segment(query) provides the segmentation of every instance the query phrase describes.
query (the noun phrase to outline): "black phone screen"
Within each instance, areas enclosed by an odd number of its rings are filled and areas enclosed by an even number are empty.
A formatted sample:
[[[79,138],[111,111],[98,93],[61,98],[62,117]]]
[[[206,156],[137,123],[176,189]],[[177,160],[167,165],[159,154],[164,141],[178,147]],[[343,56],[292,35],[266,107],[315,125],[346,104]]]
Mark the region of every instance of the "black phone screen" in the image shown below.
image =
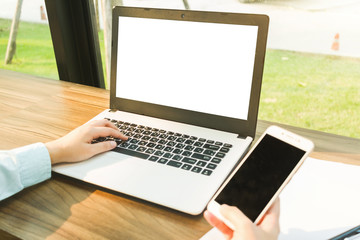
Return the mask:
[[[236,173],[215,200],[220,204],[226,204],[236,206],[250,219],[254,222],[259,215],[299,162],[306,152],[293,146],[270,135],[266,134],[261,141],[249,156],[245,163],[240,167]]]

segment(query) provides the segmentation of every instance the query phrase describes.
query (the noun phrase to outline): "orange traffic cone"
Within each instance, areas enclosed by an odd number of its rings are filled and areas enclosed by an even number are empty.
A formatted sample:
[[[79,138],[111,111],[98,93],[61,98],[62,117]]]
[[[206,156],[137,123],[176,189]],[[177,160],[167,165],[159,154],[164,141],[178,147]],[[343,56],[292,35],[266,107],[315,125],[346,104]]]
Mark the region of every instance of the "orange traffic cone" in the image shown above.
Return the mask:
[[[42,6],[40,6],[41,20],[47,20],[46,15],[44,9],[44,7]]]
[[[331,48],[332,50],[337,51],[339,50],[339,33],[336,33],[335,37],[334,35],[334,40],[332,45]]]

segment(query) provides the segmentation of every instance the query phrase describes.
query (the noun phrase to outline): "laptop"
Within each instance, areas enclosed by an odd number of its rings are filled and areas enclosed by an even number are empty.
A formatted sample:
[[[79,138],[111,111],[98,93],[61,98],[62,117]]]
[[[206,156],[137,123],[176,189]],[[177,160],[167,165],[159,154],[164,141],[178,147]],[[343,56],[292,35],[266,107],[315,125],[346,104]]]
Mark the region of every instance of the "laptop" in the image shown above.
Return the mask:
[[[53,167],[53,171],[74,178],[108,189],[193,215],[201,214],[208,202],[235,166],[239,163],[254,139],[259,103],[269,19],[264,15],[142,8],[124,7],[114,7],[113,14],[110,101],[110,107],[93,118],[96,119],[108,119],[130,138],[127,142],[118,141],[118,146],[112,151],[100,154],[86,161],[70,164],[61,164]],[[96,139],[94,142],[112,139],[110,135],[108,138]]]

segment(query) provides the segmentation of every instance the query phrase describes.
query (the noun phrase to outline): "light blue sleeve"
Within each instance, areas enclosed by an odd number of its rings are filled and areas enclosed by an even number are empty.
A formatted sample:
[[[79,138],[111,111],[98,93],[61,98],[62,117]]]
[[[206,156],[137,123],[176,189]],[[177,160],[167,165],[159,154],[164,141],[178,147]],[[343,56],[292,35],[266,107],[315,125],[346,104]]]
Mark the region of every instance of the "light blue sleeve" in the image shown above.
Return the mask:
[[[0,201],[18,192],[27,187],[38,183],[50,178],[51,176],[51,162],[48,150],[43,143],[37,143],[7,151],[0,151]]]

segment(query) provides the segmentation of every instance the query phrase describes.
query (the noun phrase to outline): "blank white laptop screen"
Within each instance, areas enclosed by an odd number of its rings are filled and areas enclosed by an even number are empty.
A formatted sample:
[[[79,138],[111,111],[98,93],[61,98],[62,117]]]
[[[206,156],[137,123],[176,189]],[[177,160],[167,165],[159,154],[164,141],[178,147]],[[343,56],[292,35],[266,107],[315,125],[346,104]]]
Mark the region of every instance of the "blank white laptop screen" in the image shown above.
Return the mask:
[[[118,47],[116,97],[200,112],[233,118],[247,120],[254,64],[258,27],[254,26],[169,20],[125,17],[119,17],[118,32]]]

